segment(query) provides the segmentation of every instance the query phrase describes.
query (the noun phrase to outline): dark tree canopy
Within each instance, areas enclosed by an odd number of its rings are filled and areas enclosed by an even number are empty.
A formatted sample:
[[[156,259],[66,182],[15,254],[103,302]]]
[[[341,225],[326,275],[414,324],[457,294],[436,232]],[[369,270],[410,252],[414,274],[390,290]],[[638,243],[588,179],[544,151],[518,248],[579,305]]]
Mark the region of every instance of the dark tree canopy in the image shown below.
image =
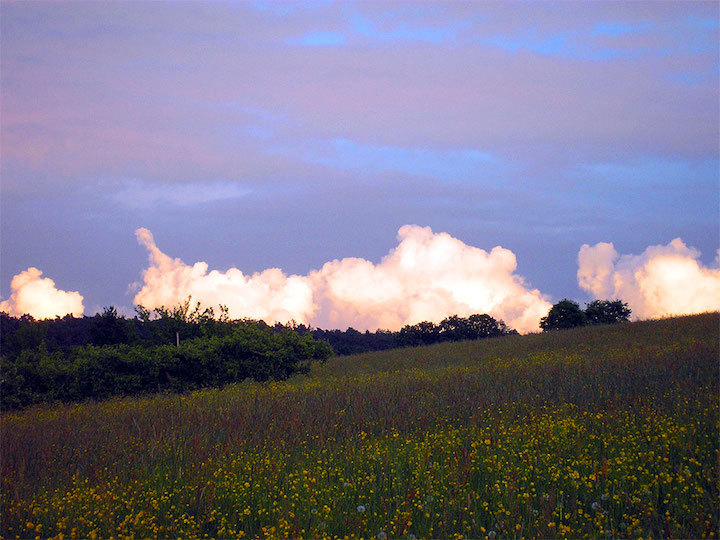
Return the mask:
[[[585,313],[588,324],[611,324],[628,321],[631,311],[626,304],[620,300],[611,301],[607,300],[595,300],[586,305]]]
[[[556,329],[565,329],[580,326],[586,324],[586,318],[585,314],[578,303],[568,299],[564,299],[553,305],[546,317],[541,318],[540,322],[540,326],[544,331]]]
[[[105,307],[101,314],[99,313],[94,316],[90,330],[91,337],[93,344],[99,346],[120,344],[128,342],[130,338],[127,322],[123,318],[119,317],[115,307]]]
[[[540,325],[543,331],[570,328],[587,324],[611,324],[629,321],[631,311],[626,303],[619,300],[594,300],[587,305],[584,311],[580,308],[579,304],[568,299],[564,299],[552,306],[546,317],[541,318]]]
[[[497,320],[486,314],[473,314],[466,318],[453,314],[437,324],[427,321],[405,326],[398,331],[383,330],[359,332],[351,327],[344,331],[334,330],[312,329],[298,326],[298,330],[310,332],[317,339],[329,342],[336,354],[344,355],[402,347],[428,345],[441,342],[478,339],[518,333],[510,328],[501,320]]]

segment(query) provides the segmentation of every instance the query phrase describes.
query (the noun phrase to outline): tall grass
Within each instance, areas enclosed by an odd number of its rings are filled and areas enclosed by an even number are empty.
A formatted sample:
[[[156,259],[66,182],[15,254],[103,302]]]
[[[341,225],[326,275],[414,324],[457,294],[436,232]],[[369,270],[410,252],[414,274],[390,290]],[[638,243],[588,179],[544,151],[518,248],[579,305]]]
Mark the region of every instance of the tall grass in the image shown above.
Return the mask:
[[[446,537],[555,537],[600,536],[707,537],[718,534],[718,429],[718,313],[525,336],[513,336],[336,358],[313,368],[311,374],[280,383],[246,383],[179,396],[167,395],[34,409],[2,416],[1,472],[2,536],[151,537],[331,536]]]

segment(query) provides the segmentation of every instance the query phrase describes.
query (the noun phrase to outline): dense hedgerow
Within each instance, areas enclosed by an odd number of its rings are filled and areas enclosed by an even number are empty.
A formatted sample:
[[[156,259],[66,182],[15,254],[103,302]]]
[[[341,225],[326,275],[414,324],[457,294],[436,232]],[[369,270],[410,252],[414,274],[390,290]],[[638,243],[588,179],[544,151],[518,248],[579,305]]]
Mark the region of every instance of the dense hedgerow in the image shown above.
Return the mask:
[[[182,392],[204,387],[219,386],[249,378],[259,381],[284,379],[295,373],[306,373],[311,361],[324,361],[333,354],[329,344],[315,340],[310,334],[301,335],[287,328],[273,329],[261,322],[246,321],[235,325],[227,335],[195,338],[183,341],[180,345],[159,345],[149,346],[120,344],[116,345],[75,347],[68,352],[48,350],[44,343],[34,348],[21,350],[20,354],[3,356],[0,366],[0,397],[3,409],[18,408],[37,403],[57,401],[68,402],[164,391]]]

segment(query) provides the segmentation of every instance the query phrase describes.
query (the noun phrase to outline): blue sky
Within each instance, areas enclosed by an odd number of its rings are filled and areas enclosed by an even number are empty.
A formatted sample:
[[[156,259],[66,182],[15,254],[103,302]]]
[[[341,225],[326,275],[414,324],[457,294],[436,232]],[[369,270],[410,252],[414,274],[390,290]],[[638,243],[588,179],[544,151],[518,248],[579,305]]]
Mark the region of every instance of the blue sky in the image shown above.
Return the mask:
[[[579,246],[612,241],[619,253],[636,253],[678,237],[701,252],[703,264],[711,265],[718,248],[719,5],[713,2],[471,3],[425,2],[50,3],[4,2],[0,5],[2,234],[0,297],[9,297],[11,277],[33,265],[63,289],[82,292],[87,314],[110,304],[132,308],[132,289],[147,266],[147,254],[133,236],[137,227],[149,228],[162,250],[191,264],[199,260],[220,271],[234,266],[249,274],[273,267],[303,275],[336,258],[358,257],[377,262],[397,244],[396,233],[405,223],[426,226],[488,251],[498,245],[515,253],[518,274],[553,301],[565,297],[589,300],[576,281]]]

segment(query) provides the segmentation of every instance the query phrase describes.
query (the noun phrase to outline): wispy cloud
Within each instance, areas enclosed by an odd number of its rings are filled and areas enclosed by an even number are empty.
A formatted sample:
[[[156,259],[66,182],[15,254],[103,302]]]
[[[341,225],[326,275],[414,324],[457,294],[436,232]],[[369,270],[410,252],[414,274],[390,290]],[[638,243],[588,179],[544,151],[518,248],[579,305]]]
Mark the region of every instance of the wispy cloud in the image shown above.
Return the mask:
[[[350,20],[350,28],[355,35],[360,36],[372,42],[419,42],[435,44],[454,42],[457,38],[458,32],[464,25],[456,23],[446,26],[434,26],[399,22],[392,16],[386,16],[374,20],[369,17],[355,13]]]
[[[367,5],[347,5],[337,11],[336,28],[329,30],[314,30],[298,35],[286,38],[285,43],[292,46],[319,47],[334,47],[351,44],[356,46],[371,45],[385,45],[415,43],[437,45],[456,43],[461,34],[470,24],[466,21],[453,19],[432,23],[432,10],[425,9],[427,6],[419,5],[412,9],[392,9],[366,10]]]
[[[169,205],[180,207],[185,207],[241,198],[250,194],[251,190],[237,183],[224,181],[185,183],[151,183],[134,180],[119,184],[120,188],[109,196],[116,202],[131,209],[151,209]],[[110,190],[117,189],[107,184],[106,188]]]
[[[347,39],[344,33],[331,31],[314,31],[305,34],[299,37],[295,37],[287,38],[285,42],[290,45],[297,45],[309,47],[320,47],[345,45],[347,43]]]
[[[706,55],[716,53],[716,43],[717,21],[708,18],[687,17],[656,21],[644,20],[589,23],[581,18],[559,31],[551,24],[546,27],[537,24],[509,25],[500,32],[494,32],[477,40],[482,45],[499,48],[514,53],[530,51],[542,55],[577,60],[641,59],[647,57],[665,57],[676,54],[695,55]]]
[[[488,152],[472,148],[435,149],[423,147],[408,147],[385,145],[364,144],[345,138],[336,138],[331,140],[317,141],[311,145],[294,145],[279,146],[269,151],[284,153],[292,153],[309,162],[343,170],[352,170],[362,174],[394,171],[410,175],[447,181],[458,180],[467,180],[482,172],[482,168],[499,163],[497,158]]]
[[[495,35],[482,39],[481,43],[492,46],[498,47],[511,52],[526,50],[546,55],[553,55],[562,53],[567,51],[569,46],[569,35],[564,33],[540,37],[532,32],[525,35]]]
[[[632,24],[620,22],[605,22],[603,23],[597,23],[591,30],[590,34],[596,36],[618,36],[644,32],[648,30],[653,26],[649,23],[644,23]]]
[[[588,165],[582,168],[595,177],[604,181],[615,183],[619,185],[658,184],[691,184],[705,181],[709,178],[718,178],[717,160],[702,160],[698,161],[676,160],[655,156],[640,156],[624,162],[607,162]]]
[[[720,28],[720,20],[716,17],[711,17],[696,15],[689,15],[682,20],[688,27],[701,30],[716,31]],[[717,3],[715,6],[717,12]]]

